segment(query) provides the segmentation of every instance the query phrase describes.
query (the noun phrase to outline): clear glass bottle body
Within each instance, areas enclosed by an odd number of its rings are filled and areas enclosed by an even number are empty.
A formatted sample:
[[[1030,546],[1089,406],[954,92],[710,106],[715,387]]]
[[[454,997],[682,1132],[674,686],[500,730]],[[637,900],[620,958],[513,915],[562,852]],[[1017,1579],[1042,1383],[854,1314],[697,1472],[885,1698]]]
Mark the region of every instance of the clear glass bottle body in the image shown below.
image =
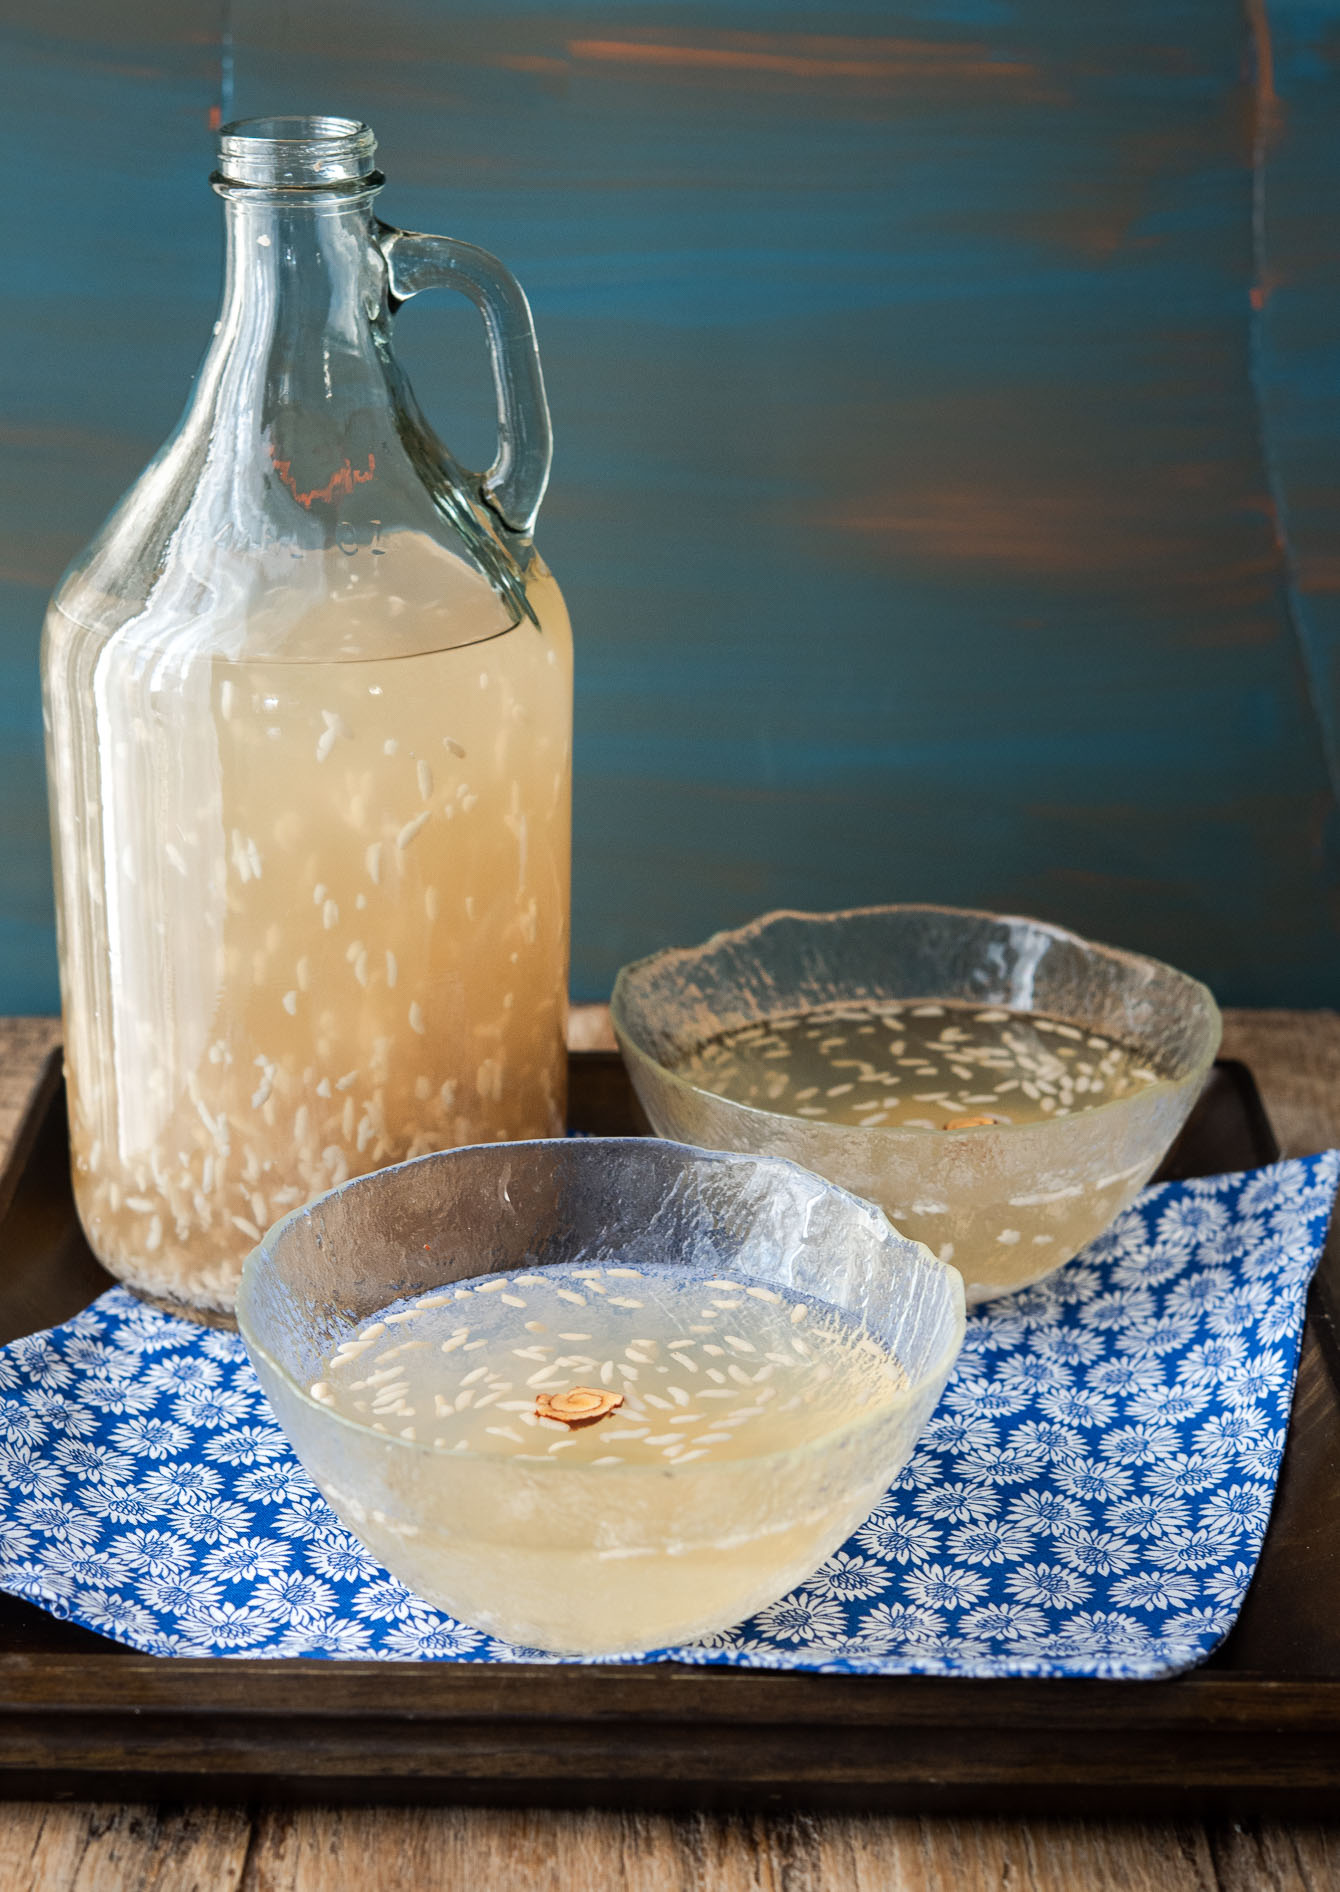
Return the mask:
[[[220,322],[184,422],[59,588],[48,614],[43,659],[75,1194],[88,1237],[106,1266],[139,1290],[176,1303],[228,1310],[244,1256],[270,1221],[345,1177],[451,1144],[554,1134],[563,1128],[568,920],[571,640],[562,596],[522,530],[495,514],[482,483],[456,466],[420,416],[389,349],[397,235],[372,219],[373,177],[321,189],[228,185],[229,270]]]

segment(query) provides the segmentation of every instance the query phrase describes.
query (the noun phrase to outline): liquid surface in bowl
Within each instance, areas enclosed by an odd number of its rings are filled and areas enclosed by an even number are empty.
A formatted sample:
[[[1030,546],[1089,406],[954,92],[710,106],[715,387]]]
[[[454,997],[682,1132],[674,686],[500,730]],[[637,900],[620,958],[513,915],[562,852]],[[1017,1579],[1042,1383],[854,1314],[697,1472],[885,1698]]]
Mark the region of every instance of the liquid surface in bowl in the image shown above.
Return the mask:
[[[389,1306],[336,1348],[311,1390],[314,1397],[360,1423],[451,1452],[518,1458],[561,1458],[569,1464],[683,1466],[792,1450],[903,1399],[908,1379],[894,1356],[857,1318],[819,1301],[742,1277],[726,1278],[671,1264],[642,1269],[629,1265],[563,1266],[486,1278]],[[537,1397],[563,1395],[578,1386],[622,1398],[616,1410],[575,1428],[536,1413]]]
[[[1159,1080],[1144,1054],[1107,1037],[1043,1014],[945,1001],[911,1001],[837,1005],[770,1019],[715,1036],[674,1069],[700,1088],[732,1101],[787,1115],[861,1127],[972,1128],[988,1122],[1022,1124],[1075,1114],[1147,1087]]]

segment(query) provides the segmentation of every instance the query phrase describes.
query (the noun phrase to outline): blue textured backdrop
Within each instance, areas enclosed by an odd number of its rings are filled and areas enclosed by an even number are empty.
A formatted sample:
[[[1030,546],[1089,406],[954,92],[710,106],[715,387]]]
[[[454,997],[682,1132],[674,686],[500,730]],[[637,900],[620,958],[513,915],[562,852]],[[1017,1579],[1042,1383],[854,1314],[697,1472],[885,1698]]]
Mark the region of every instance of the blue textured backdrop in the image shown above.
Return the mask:
[[[570,598],[579,648],[574,991],[601,997],[621,959],[785,903],[816,906],[922,896],[1033,911],[1183,963],[1235,1002],[1335,1003],[1340,867],[1340,0],[896,0],[793,10],[769,0],[640,3],[236,0],[226,17],[202,0],[58,0],[41,15],[6,0],[1,63],[15,208],[0,295],[4,331],[0,533],[0,1009],[52,1009],[55,987],[36,680],[37,631],[47,589],[174,421],[209,331],[219,279],[218,208],[206,185],[211,111],[338,110],[369,117],[381,136],[389,220],[466,236],[502,253],[532,293],[555,413],[559,456],[540,539]],[[464,458],[488,452],[485,362],[469,310],[417,304],[400,325],[404,353],[426,407]]]

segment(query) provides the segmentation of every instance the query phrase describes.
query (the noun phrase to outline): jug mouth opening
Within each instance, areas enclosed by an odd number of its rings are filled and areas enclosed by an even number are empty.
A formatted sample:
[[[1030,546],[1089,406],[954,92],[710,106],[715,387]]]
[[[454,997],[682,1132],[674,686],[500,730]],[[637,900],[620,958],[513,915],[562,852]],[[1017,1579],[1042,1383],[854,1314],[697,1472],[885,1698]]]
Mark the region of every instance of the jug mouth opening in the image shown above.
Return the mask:
[[[382,180],[374,165],[376,137],[368,125],[346,117],[291,114],[245,119],[223,126],[219,133],[219,167],[212,180],[217,185],[301,189],[324,189],[352,185],[375,188]]]

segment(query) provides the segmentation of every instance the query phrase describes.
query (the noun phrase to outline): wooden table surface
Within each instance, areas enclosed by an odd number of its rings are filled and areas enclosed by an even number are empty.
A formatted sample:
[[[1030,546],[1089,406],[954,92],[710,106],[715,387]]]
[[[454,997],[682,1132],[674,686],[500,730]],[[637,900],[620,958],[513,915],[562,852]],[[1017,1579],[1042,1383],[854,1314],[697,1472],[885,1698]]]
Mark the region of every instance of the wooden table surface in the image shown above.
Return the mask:
[[[1340,1807],[1335,1826],[1242,1822],[1221,1824],[900,1818],[675,1816],[462,1809],[273,1809],[14,1803],[0,1806],[0,1892],[297,1892],[456,1892],[606,1892],[923,1892],[1267,1892],[1340,1892]],[[1303,1154],[1340,1143],[1340,1015],[1240,1010],[1227,1014],[1224,1051],[1252,1064],[1285,1154]],[[56,1020],[0,1020],[0,1158],[14,1133],[44,1055],[60,1036]],[[571,1037],[584,1047],[606,1042],[602,1008],[579,1008]]]

